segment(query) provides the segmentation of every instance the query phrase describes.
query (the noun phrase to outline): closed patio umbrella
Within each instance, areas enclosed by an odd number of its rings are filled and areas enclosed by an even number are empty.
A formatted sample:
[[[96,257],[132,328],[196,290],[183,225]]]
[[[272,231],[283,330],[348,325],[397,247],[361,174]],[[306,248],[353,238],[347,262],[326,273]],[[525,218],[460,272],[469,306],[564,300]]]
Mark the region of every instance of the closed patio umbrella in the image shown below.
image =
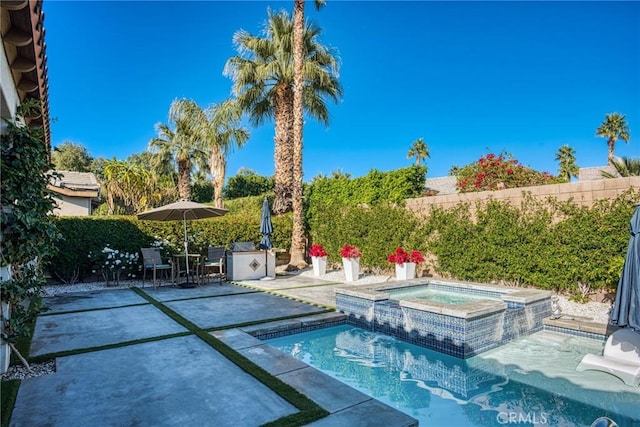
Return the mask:
[[[621,277],[617,288],[614,306],[609,319],[610,323],[622,327],[628,327],[640,331],[640,205],[637,205],[630,222],[630,231],[631,235]]]
[[[138,219],[143,220],[168,221],[175,220],[183,220],[185,257],[186,263],[186,271],[187,277],[185,287],[190,287],[189,278],[190,271],[189,267],[187,234],[186,221],[209,218],[225,215],[228,211],[224,209],[217,208],[187,200],[181,200],[176,202],[140,213],[136,215]]]
[[[270,237],[273,232],[273,228],[271,220],[271,216],[269,204],[267,199],[265,198],[263,202],[262,210],[260,227],[260,231],[262,235],[262,239],[259,245],[260,249],[271,249],[273,246]]]
[[[268,273],[268,263],[267,250],[271,249],[273,245],[270,237],[273,232],[273,228],[271,220],[271,216],[269,204],[267,198],[264,198],[261,216],[260,230],[262,238],[258,248],[265,250],[265,279],[269,278]]]

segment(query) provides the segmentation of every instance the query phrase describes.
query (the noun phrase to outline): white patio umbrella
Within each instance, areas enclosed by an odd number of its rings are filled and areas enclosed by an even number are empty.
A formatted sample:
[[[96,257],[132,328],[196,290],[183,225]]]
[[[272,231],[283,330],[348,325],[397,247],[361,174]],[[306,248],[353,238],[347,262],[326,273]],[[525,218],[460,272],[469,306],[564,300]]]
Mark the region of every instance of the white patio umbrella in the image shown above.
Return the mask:
[[[143,220],[166,221],[179,220],[183,220],[185,258],[186,262],[187,286],[184,287],[189,287],[189,275],[190,273],[188,255],[188,246],[186,221],[216,217],[225,215],[228,210],[202,204],[187,200],[181,200],[179,201],[143,212],[136,215],[138,219]]]

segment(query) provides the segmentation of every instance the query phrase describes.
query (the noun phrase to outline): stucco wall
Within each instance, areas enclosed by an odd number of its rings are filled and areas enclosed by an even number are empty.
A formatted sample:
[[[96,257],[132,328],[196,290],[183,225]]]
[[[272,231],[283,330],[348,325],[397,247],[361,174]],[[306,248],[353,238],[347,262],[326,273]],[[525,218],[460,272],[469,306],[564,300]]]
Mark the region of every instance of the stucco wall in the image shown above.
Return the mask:
[[[91,214],[91,199],[89,198],[70,197],[68,196],[60,195],[55,198],[57,204],[57,208],[54,208],[54,214],[61,216],[87,216]]]
[[[613,199],[631,187],[640,190],[640,176],[561,184],[557,184],[490,191],[446,195],[407,199],[406,208],[421,215],[427,215],[435,205],[445,209],[451,208],[461,202],[470,202],[472,210],[477,202],[483,202],[490,199],[509,202],[515,206],[519,206],[523,200],[523,193],[528,192],[540,200],[549,197],[553,197],[560,201],[566,201],[570,199],[580,205],[591,206],[595,201],[603,199]]]

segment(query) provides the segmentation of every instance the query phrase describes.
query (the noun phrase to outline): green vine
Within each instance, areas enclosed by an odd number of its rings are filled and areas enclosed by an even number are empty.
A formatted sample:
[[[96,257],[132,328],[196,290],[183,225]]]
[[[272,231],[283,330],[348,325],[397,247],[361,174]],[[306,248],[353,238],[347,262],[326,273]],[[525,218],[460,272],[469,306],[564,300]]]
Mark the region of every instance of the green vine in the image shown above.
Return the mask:
[[[29,365],[15,347],[16,341],[30,332],[29,323],[44,309],[40,299],[41,286],[44,281],[40,263],[55,252],[55,245],[58,235],[51,213],[56,204],[47,188],[47,184],[53,176],[47,148],[43,142],[42,129],[25,126],[21,117],[34,115],[34,103],[27,103],[18,109],[17,120],[6,120],[7,126],[6,131],[2,136],[0,163],[1,177],[0,181],[1,189],[0,195],[1,219],[0,265],[7,268],[10,277],[3,277],[0,289],[0,299],[4,306],[8,306],[8,310],[2,310],[1,321],[1,337],[27,367]]]

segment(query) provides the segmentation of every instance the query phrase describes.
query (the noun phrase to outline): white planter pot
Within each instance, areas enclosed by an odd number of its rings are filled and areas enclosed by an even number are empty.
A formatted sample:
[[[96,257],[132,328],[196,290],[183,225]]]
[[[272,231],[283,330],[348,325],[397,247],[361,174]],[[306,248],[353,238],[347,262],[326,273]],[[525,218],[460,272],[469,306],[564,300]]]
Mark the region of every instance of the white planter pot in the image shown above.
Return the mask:
[[[312,261],[314,276],[317,277],[322,276],[326,274],[327,258],[326,256],[322,257],[314,257],[316,256],[312,257]]]
[[[343,267],[345,275],[345,281],[354,281],[358,280],[359,276],[359,264],[360,258],[342,258],[343,263]]]
[[[415,271],[416,263],[406,262],[402,264],[395,264],[396,274],[396,280],[406,280],[415,278]]]

